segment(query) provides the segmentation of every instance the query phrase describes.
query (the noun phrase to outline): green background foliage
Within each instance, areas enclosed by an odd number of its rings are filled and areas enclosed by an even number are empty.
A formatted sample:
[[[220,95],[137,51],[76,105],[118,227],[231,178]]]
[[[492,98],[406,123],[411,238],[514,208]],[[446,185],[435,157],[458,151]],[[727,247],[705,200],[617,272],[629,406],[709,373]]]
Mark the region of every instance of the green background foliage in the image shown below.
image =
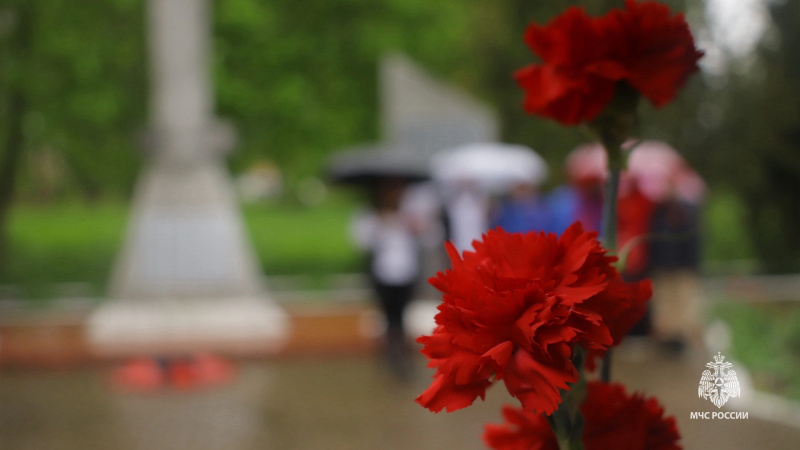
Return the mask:
[[[564,154],[588,136],[553,122],[525,115],[519,107],[522,95],[512,78],[513,71],[535,60],[520,38],[530,21],[545,22],[570,5],[580,4],[594,14],[622,4],[622,0],[552,1],[500,0],[488,3],[459,0],[320,0],[292,1],[228,0],[212,2],[214,43],[213,66],[218,116],[232,120],[240,135],[238,146],[229,161],[234,173],[266,160],[280,167],[291,191],[305,177],[319,175],[328,156],[339,149],[380,139],[377,71],[380,57],[390,51],[404,51],[439,78],[495,107],[501,119],[503,140],[529,145],[541,153],[554,169],[553,183],[559,182]],[[140,164],[135,138],[147,121],[147,65],[143,0],[84,1],[80,7],[63,0],[5,0],[0,6],[0,165],[4,174],[17,173],[18,177],[0,176],[0,253],[4,253],[2,242],[6,192],[13,186],[17,205],[120,201],[129,198]],[[774,24],[770,38],[747,63],[736,63],[724,74],[695,76],[674,103],[658,111],[643,106],[642,136],[666,140],[680,150],[725,200],[717,204],[742,205],[741,211],[719,213],[742,217],[746,227],[735,240],[716,245],[715,254],[739,257],[755,252],[766,270],[775,272],[800,270],[800,151],[800,114],[797,89],[799,33],[795,26],[800,8],[791,2],[772,5]],[[65,168],[59,179],[48,187],[41,166],[52,156]],[[701,17],[702,0],[676,0],[667,2],[676,10],[691,10],[694,18]]]

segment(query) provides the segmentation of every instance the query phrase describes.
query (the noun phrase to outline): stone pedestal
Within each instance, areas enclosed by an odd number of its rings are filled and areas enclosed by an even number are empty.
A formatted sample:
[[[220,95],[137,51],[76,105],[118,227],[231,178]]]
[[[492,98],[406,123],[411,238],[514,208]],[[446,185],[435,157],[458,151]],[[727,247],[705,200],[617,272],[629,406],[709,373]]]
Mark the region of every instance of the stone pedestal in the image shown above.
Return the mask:
[[[219,352],[230,355],[257,356],[276,353],[286,344],[288,329],[288,318],[283,310],[263,297],[230,297],[232,298],[172,299],[163,298],[144,301],[116,300],[108,303],[97,310],[90,319],[89,326],[90,340],[94,353],[104,356],[122,356],[144,354],[175,355],[199,352]]]

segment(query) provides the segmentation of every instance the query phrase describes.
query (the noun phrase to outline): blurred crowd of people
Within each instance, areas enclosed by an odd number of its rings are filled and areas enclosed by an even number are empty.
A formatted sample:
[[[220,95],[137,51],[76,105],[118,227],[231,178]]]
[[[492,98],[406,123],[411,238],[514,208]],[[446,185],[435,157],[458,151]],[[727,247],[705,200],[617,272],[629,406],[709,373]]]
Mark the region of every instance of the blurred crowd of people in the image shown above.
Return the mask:
[[[602,210],[606,172],[604,150],[596,145],[587,145],[574,150],[566,160],[566,182],[552,189],[543,190],[547,169],[529,177],[509,176],[506,183],[498,183],[497,172],[489,185],[474,174],[423,183],[411,183],[398,177],[383,177],[369,188],[370,202],[353,220],[352,237],[366,255],[366,272],[386,320],[386,356],[391,368],[404,378],[410,369],[407,359],[409,337],[405,335],[404,311],[429,276],[446,267],[431,267],[433,261],[446,264],[440,253],[445,240],[451,241],[459,252],[468,251],[483,232],[498,226],[509,232],[543,231],[559,234],[575,221],[580,221],[586,229],[601,232]],[[687,346],[700,347],[702,318],[698,275],[700,259],[700,211],[704,190],[703,182],[669,146],[655,142],[647,143],[630,154],[628,169],[621,176],[618,209],[618,248],[623,276],[632,281],[651,276],[655,286],[650,312],[633,333],[652,337],[666,350],[680,352]]]

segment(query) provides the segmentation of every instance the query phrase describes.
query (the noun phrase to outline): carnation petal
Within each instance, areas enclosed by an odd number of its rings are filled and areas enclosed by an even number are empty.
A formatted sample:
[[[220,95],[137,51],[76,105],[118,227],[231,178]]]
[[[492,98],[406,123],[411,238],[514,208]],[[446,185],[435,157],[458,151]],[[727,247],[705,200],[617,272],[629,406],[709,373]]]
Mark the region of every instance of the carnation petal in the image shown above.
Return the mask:
[[[486,352],[483,356],[490,358],[498,364],[498,372],[497,377],[502,379],[502,374],[504,369],[508,364],[511,358],[514,348],[514,344],[510,341],[505,341]]]
[[[550,365],[541,363],[526,352],[515,352],[504,376],[504,382],[510,394],[520,400],[525,410],[549,414],[553,412],[561,401],[561,390],[569,390],[569,384],[577,381],[577,371],[569,360]]]
[[[564,304],[573,305],[582,301],[590,298],[606,289],[609,283],[603,282],[597,284],[586,286],[558,286],[554,293],[564,301]]]
[[[565,247],[565,258],[562,264],[566,272],[576,272],[583,266],[590,253],[598,247],[595,233],[584,233],[581,222],[574,222],[561,236],[558,243]]]
[[[468,385],[457,385],[449,382],[444,375],[439,374],[435,377],[433,382],[428,389],[416,398],[416,402],[435,413],[445,409],[448,413],[471,405],[478,397],[484,398],[486,388],[491,384],[487,381]]]
[[[558,442],[547,419],[542,414],[536,414],[513,407],[509,405],[505,405],[502,410],[502,414],[507,423],[502,425],[490,424],[486,426],[483,438],[488,447],[497,450],[558,450]]]

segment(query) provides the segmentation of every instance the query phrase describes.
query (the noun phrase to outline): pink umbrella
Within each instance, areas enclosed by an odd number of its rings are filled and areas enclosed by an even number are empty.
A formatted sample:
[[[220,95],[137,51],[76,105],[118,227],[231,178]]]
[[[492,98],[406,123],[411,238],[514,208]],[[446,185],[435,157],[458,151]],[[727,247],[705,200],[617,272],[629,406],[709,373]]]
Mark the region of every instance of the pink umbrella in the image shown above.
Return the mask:
[[[585,144],[576,148],[567,156],[566,163],[566,174],[570,181],[575,184],[581,184],[595,182],[601,182],[605,180],[607,175],[607,156],[605,151],[600,144]]]
[[[654,202],[659,202],[667,199],[674,195],[683,200],[695,204],[701,203],[705,193],[705,184],[701,177],[691,168],[677,151],[667,144],[657,141],[643,141],[630,150],[626,173],[623,177],[621,191],[625,192],[627,183],[635,183],[639,190],[649,199]],[[566,169],[570,181],[578,184],[587,182],[604,180],[607,175],[607,161],[604,149],[598,144],[585,144],[572,151],[567,158]]]
[[[628,171],[635,181],[641,192],[651,200],[657,202],[676,196],[680,199],[693,204],[697,204],[701,202],[705,194],[705,184],[701,177],[694,171],[677,151],[665,143],[656,141],[643,141],[631,151],[628,161]]]

